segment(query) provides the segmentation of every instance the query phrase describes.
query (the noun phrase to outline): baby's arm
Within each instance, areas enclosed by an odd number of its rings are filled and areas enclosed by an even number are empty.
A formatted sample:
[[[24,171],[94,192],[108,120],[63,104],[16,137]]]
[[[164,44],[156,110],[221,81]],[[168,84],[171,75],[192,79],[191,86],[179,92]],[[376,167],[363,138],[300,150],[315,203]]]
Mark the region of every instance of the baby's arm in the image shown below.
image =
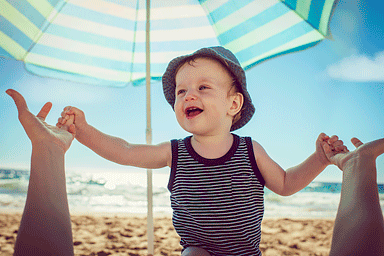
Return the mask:
[[[171,160],[171,146],[170,142],[163,143],[158,145],[147,145],[131,144],[120,138],[108,135],[103,133],[87,123],[85,117],[84,112],[74,107],[66,107],[62,113],[62,118],[59,118],[57,126],[60,126],[64,124],[70,115],[75,115],[74,127],[75,131],[70,131],[75,134],[77,140],[81,143],[89,148],[99,155],[106,159],[119,164],[145,168],[161,168],[166,166],[170,166]]]
[[[275,162],[271,159],[262,147],[257,142],[253,142],[253,146],[256,160],[261,173],[265,181],[266,187],[280,195],[286,196],[291,195],[299,191],[305,187],[330,164],[330,162],[324,152],[323,146],[329,147],[330,151],[332,149],[335,153],[340,152],[344,152],[347,150],[342,141],[338,140],[338,136],[333,136],[330,138],[326,135],[322,133],[319,136],[316,142],[316,151],[300,164],[285,171]]]

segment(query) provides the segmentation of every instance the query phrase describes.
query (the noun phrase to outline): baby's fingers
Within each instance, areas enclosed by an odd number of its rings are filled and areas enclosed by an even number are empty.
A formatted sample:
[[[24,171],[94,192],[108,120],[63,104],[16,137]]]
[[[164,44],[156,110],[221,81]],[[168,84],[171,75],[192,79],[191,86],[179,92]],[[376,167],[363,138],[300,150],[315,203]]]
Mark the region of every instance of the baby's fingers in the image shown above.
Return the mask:
[[[68,107],[65,107],[61,113],[61,116],[64,117],[68,115],[73,114],[72,107],[70,106],[66,106]]]
[[[60,125],[59,129],[63,129],[73,134],[74,136],[75,132],[75,125],[73,124],[74,120],[74,115],[70,115],[66,121],[65,124]]]

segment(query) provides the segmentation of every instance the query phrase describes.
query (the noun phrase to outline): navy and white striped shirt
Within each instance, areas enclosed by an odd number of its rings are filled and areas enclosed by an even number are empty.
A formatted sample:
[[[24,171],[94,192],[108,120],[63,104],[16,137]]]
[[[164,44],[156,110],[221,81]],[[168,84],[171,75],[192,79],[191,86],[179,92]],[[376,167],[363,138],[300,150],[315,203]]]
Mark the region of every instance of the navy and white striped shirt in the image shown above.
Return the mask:
[[[264,180],[257,166],[253,150],[251,137],[240,137],[234,134],[234,141],[232,147],[223,157],[216,159],[206,159],[196,153],[190,144],[191,137],[171,141],[172,149],[172,160],[171,173],[168,188],[171,193],[171,204],[173,211],[173,224],[181,239],[180,244],[185,248],[189,246],[195,246],[205,249],[212,255],[261,255],[259,247],[261,232],[260,228],[264,210],[263,198],[264,192]]]

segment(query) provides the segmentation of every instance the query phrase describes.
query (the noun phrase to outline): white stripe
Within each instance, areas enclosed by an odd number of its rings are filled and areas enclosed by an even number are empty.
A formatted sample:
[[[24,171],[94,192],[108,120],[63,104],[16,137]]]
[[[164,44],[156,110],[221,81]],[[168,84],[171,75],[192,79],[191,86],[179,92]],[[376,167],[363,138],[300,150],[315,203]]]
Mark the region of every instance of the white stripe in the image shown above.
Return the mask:
[[[59,13],[52,23],[54,24],[69,28],[103,36],[127,41],[132,42],[134,38],[134,31],[127,29],[120,28],[108,25],[102,24],[87,20]],[[163,30],[159,30],[151,31],[151,41],[154,42],[179,41],[190,40],[209,39],[216,38],[215,33],[211,26],[206,26],[202,27],[198,27],[183,29]],[[145,42],[145,31],[136,31],[136,42]]]
[[[112,81],[123,82],[130,82],[130,74],[127,72],[118,71],[81,64],[75,63],[41,55],[32,53],[29,53],[25,59],[25,62],[41,66],[46,67],[76,74],[79,74],[93,77]],[[145,72],[143,72],[137,75],[138,76],[142,75],[145,78]]]
[[[134,20],[136,15],[136,10],[133,8],[117,4],[110,2],[99,0],[71,0],[70,4],[85,8],[85,9],[89,9],[97,12],[106,14],[122,18],[129,20]],[[144,18],[145,16],[145,11],[144,13]]]
[[[203,3],[203,6],[211,12],[212,12],[219,8],[223,5],[227,3],[229,1],[227,0],[209,0],[211,1],[207,1]]]
[[[38,44],[60,49],[70,52],[77,53],[94,57],[110,59],[111,60],[126,62],[130,62],[132,56],[132,52],[123,50],[116,49],[85,43],[62,37],[57,36],[50,34],[44,34],[39,40]],[[172,59],[177,56],[179,56],[190,53],[183,51],[174,52],[151,52],[151,58],[157,63],[162,63],[166,64]],[[145,52],[135,52],[135,64],[145,64]]]
[[[113,3],[100,0],[79,0],[75,1],[70,1],[71,4],[105,14],[122,18],[129,20],[135,20],[136,16],[136,7],[133,8]],[[204,17],[206,16],[204,11],[200,5],[186,5],[182,6],[173,6],[167,7],[151,8],[151,20],[176,19],[182,19],[194,17]],[[146,9],[139,9],[137,21],[146,21]]]
[[[124,29],[107,25],[102,24],[86,20],[80,18],[59,13],[56,17],[52,22],[52,23],[57,25],[82,31],[94,34],[127,41],[132,41],[134,34],[132,30]]]
[[[202,27],[184,28],[180,29],[166,30],[159,30],[151,31],[151,41],[154,42],[179,41],[190,40],[194,40],[198,41],[200,39],[212,39],[216,38],[215,32],[211,26],[204,26]],[[142,36],[140,33],[140,42],[145,42],[144,31]]]

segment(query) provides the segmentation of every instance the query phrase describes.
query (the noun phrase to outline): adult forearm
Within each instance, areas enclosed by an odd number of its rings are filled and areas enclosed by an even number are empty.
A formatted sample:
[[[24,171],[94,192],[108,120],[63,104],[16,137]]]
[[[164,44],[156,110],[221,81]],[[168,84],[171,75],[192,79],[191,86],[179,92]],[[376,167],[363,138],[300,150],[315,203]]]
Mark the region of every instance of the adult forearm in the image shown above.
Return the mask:
[[[15,246],[15,255],[26,255],[30,252],[41,252],[49,253],[53,255],[73,255],[71,224],[66,191],[66,185],[64,165],[64,150],[54,144],[40,143],[32,146],[32,151],[30,177],[26,203]]]
[[[379,200],[377,181],[377,172],[374,157],[361,156],[357,156],[346,163],[343,168],[343,179],[340,202],[334,228],[330,255],[384,255],[384,222]]]

